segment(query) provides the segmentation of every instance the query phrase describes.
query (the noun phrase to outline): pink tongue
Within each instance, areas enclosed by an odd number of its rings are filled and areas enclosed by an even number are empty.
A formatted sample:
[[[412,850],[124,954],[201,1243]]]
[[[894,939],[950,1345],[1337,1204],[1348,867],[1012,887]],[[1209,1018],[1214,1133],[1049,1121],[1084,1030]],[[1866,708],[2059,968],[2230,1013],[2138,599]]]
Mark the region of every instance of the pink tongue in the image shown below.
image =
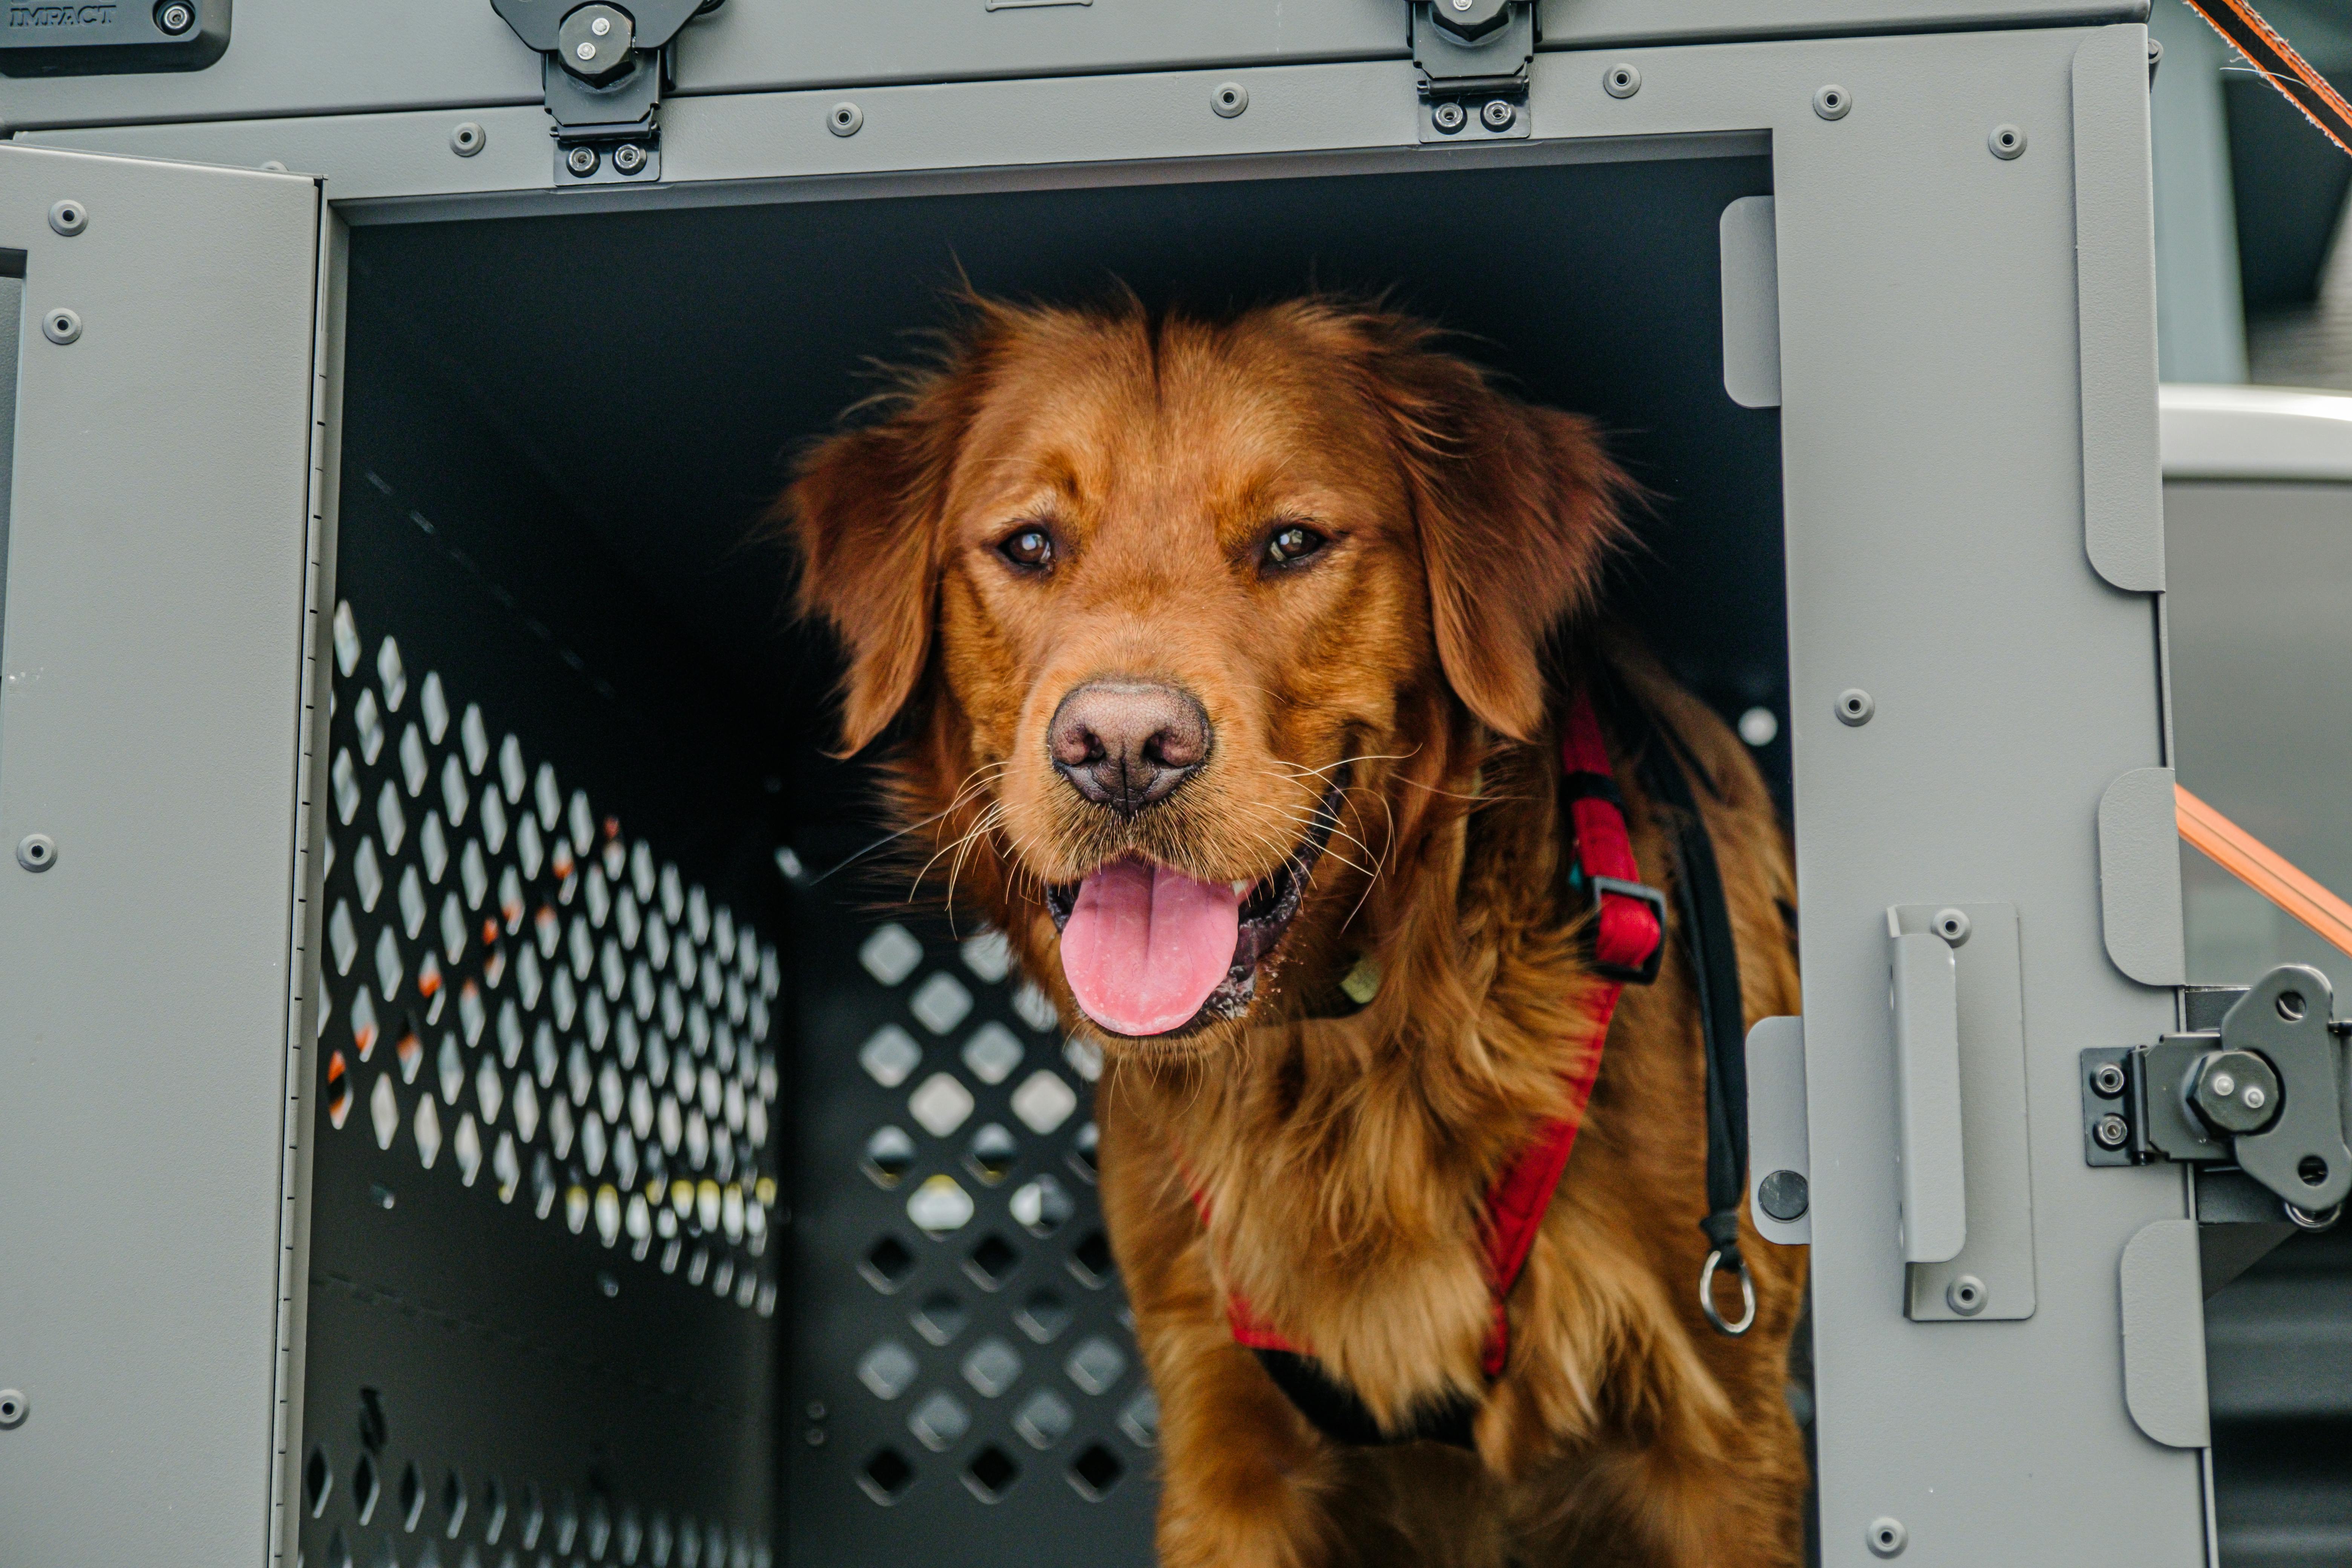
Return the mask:
[[[1078,1004],[1089,1017],[1108,1029],[1129,1036],[1154,1036],[1183,1025],[1194,1016],[1231,967],[1237,939],[1239,899],[1228,884],[1207,882],[1132,858],[1108,863],[1085,879],[1060,941],[1065,975]]]

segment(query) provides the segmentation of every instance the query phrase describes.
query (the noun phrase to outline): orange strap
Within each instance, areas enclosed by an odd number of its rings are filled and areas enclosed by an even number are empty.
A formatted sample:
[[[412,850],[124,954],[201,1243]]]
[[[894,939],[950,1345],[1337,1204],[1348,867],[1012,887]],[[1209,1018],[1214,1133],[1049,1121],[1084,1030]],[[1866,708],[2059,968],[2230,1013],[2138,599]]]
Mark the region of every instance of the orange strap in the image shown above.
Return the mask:
[[[2245,59],[2340,149],[2352,153],[2352,106],[2245,0],[2186,0],[2190,6],[2230,42]]]
[[[2352,954],[2352,907],[2185,787],[2175,784],[2179,836],[2226,870],[2337,949]]]

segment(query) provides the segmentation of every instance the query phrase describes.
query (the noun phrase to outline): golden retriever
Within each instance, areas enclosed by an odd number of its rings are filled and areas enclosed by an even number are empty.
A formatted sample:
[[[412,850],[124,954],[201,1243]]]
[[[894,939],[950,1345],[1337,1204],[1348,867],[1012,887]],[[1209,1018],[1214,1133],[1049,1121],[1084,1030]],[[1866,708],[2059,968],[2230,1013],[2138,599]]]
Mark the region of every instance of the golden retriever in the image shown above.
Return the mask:
[[[945,353],[880,419],[816,447],[780,506],[802,555],[801,600],[845,645],[844,749],[887,741],[895,809],[934,830],[952,906],[996,924],[1072,1030],[1102,1045],[1100,1173],[1109,1233],[1163,1416],[1160,1558],[1170,1565],[1658,1563],[1727,1567],[1798,1562],[1805,1464],[1783,1385],[1803,1284],[1802,1253],[1744,1237],[1758,1303],[1752,1332],[1718,1335],[1699,1310],[1706,1147],[1702,1037],[1679,921],[1656,984],[1624,991],[1572,1159],[1507,1300],[1508,1359],[1496,1376],[1483,1364],[1496,1309],[1479,1249],[1487,1187],[1567,1099],[1592,1048],[1587,899],[1570,893],[1558,727],[1578,693],[1613,684],[1687,760],[1737,933],[1743,1021],[1799,1007],[1785,921],[1793,879],[1774,805],[1745,751],[1709,711],[1594,626],[1596,584],[1630,488],[1585,419],[1511,401],[1423,325],[1372,307],[1313,298],[1212,321],[1120,302],[1078,310],[977,303]],[[1237,1300],[1393,1435],[1466,1409],[1466,1445],[1335,1441],[1311,1423],[1234,1333]],[[1643,881],[1670,882],[1671,838],[1622,724],[1608,742]]]

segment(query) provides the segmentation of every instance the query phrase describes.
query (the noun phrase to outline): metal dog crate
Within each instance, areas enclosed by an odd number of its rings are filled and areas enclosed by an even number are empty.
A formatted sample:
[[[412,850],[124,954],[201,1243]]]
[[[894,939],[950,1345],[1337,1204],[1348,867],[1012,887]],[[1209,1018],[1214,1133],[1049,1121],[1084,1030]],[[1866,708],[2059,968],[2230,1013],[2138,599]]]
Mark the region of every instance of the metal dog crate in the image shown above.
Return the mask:
[[[1210,310],[1314,287],[1377,289],[1458,330],[1528,396],[1599,415],[1657,502],[1615,596],[1700,694],[1751,728],[1796,826],[1807,1003],[1801,1085],[1759,1086],[1809,1145],[1822,1561],[2197,1563],[2211,1549],[2196,1247],[2118,1268],[2130,1241],[2189,1223],[2179,1173],[2085,1165],[2076,1053],[2174,1028],[2183,963],[2167,749],[2143,6],[2058,0],[1563,0],[1503,5],[1494,55],[1444,45],[1424,4],[922,0],[862,8],[738,0],[685,24],[610,122],[490,5],[427,0],[400,16],[204,0],[117,47],[103,18],[65,46],[5,35],[0,222],[15,407],[0,687],[0,837],[25,846],[0,890],[0,1310],[1,1560],[363,1564],[1148,1562],[1156,1419],[1094,1207],[1089,1053],[1068,1044],[985,932],[950,929],[848,860],[873,829],[861,771],[827,760],[828,656],[782,620],[783,557],[751,528],[794,450],[866,389],[858,367],[945,318],[947,288],[1069,300],[1112,288]],[[2021,1016],[2021,1127],[1965,1129],[2009,1225],[1983,1315],[1945,1311],[1897,1241],[1897,1085],[1887,1016],[1890,908],[1958,904],[2016,938],[2010,963],[1966,961]]]

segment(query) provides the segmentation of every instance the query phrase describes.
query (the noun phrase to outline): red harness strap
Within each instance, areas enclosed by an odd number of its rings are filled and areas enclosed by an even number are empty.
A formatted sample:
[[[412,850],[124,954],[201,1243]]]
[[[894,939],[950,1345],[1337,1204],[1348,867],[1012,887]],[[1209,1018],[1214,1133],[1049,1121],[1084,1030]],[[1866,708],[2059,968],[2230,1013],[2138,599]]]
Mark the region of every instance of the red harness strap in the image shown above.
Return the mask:
[[[1593,967],[1608,981],[1591,994],[1591,1048],[1567,1076],[1565,1113],[1540,1125],[1528,1146],[1499,1173],[1488,1191],[1481,1218],[1484,1259],[1491,1297],[1491,1323],[1481,1358],[1488,1379],[1501,1375],[1508,1352],[1507,1298],[1525,1265],[1548,1206],[1567,1166],[1599,1069],[1610,1021],[1625,984],[1647,984],[1656,973],[1664,945],[1664,900],[1657,890],[1642,885],[1601,731],[1589,698],[1580,693],[1570,711],[1561,741],[1564,785],[1574,827],[1575,885],[1590,890],[1598,907],[1591,934]],[[1227,1299],[1233,1339],[1244,1347],[1304,1355],[1313,1353],[1279,1334],[1236,1289]],[[1210,1217],[1206,1196],[1195,1186],[1191,1196],[1205,1227]]]

